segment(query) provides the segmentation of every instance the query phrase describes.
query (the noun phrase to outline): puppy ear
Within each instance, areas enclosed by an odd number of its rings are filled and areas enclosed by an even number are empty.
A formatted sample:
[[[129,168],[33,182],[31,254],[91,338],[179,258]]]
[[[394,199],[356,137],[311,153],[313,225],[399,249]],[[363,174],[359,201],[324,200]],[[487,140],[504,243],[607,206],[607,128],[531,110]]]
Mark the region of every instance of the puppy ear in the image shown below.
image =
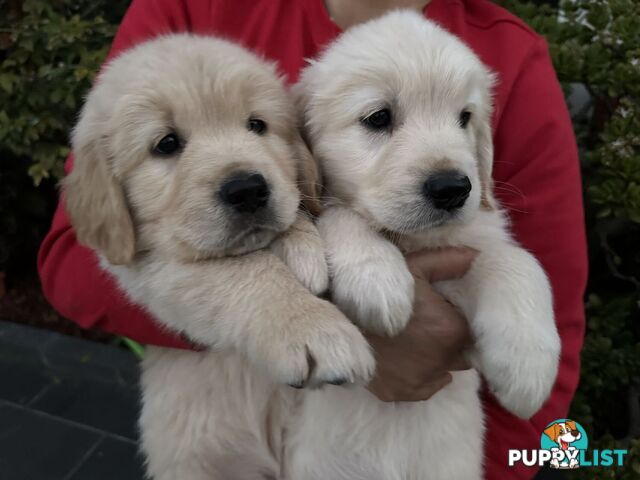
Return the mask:
[[[62,188],[65,197],[66,207],[79,242],[92,248],[106,257],[111,264],[122,265],[132,262],[135,250],[135,241],[133,224],[122,187],[113,173],[108,156],[107,138],[94,133],[99,129],[99,125],[86,126],[82,125],[83,119],[74,132],[73,139],[74,165],[72,172],[62,181]]]
[[[299,186],[302,196],[302,205],[313,215],[319,215],[322,209],[320,201],[321,175],[318,164],[313,156],[307,136],[306,137],[305,112],[307,102],[304,78],[301,78],[299,82],[291,87],[290,93],[292,97],[296,112],[297,122],[299,128],[294,137],[294,147],[298,163],[298,180]]]
[[[302,134],[296,133],[294,140],[294,149],[297,160],[298,172],[298,183],[302,198],[302,204],[308,212],[315,216],[319,215],[322,209],[320,202],[320,185],[321,177],[318,166]]]
[[[481,184],[481,208],[491,211],[497,209],[497,202],[494,197],[493,190],[492,170],[493,164],[493,153],[494,153],[491,128],[490,113],[479,120],[476,129],[476,134],[477,150],[476,155],[478,163],[480,184]]]
[[[553,442],[556,442],[559,435],[559,425],[554,423],[545,429],[544,432]]]

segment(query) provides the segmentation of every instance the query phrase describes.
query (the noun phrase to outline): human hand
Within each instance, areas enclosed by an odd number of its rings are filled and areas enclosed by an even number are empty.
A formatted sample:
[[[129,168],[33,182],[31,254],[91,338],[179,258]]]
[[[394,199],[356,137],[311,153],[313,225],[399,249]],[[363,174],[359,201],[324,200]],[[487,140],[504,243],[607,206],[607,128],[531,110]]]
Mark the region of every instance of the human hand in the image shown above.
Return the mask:
[[[389,402],[403,401],[408,402],[426,400],[452,381],[451,371],[470,369],[463,355],[464,350],[471,345],[471,335],[467,321],[458,310],[432,288],[431,282],[456,279],[465,275],[478,252],[467,248],[446,248],[435,250],[424,250],[410,254],[406,260],[415,280],[415,297],[413,314],[406,328],[393,338],[371,335],[366,335],[376,355],[376,373],[367,388],[382,401]]]

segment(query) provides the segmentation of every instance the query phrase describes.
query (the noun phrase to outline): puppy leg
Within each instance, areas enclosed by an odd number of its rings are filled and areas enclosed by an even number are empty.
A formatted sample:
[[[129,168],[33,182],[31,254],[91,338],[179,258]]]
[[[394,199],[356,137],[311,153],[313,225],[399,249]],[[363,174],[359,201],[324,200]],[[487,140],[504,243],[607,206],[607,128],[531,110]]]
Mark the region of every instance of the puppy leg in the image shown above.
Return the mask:
[[[493,392],[506,409],[523,418],[528,418],[538,411],[548,396],[556,378],[560,349],[560,342],[554,319],[551,290],[544,271],[532,255],[511,243],[497,240],[489,247],[485,246],[477,257],[468,273],[460,281],[439,283],[436,287],[464,311],[469,321],[475,339],[472,360],[475,366],[484,376]]]
[[[237,354],[216,354],[208,352],[192,352],[159,348],[149,348],[142,365],[143,406],[140,420],[142,447],[146,457],[147,471],[153,480],[262,480],[279,477],[279,440],[282,426],[270,421],[278,404],[278,392],[276,387],[255,375]]]
[[[250,254],[193,263],[186,263],[149,257],[137,264],[137,268],[110,267],[131,297],[146,307],[163,324],[184,334],[198,343],[214,348],[241,352],[252,364],[275,382],[301,386],[315,386],[325,383],[368,381],[373,372],[375,364],[368,344],[358,329],[332,304],[314,296],[298,281],[284,263],[270,252],[262,250]]]
[[[317,228],[306,214],[300,212],[296,220],[289,230],[276,239],[270,246],[271,251],[281,259],[291,270],[299,281],[315,295],[319,295],[328,290],[329,278],[323,243]]]
[[[317,225],[325,244],[331,279],[332,299],[346,315],[364,329],[381,334],[395,335],[405,327],[412,313],[414,292],[414,280],[399,249],[372,229],[363,218],[351,210],[341,207],[331,207],[322,214]]]

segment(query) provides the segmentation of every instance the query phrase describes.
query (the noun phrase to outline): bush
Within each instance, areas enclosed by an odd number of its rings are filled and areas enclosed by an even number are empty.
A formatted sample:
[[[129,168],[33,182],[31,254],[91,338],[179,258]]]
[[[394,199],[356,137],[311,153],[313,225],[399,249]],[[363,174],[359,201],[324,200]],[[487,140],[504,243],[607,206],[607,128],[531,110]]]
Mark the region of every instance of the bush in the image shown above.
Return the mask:
[[[640,311],[640,127],[640,4],[635,0],[560,0],[559,6],[510,0],[501,0],[503,4],[547,38],[558,75],[568,95],[580,85],[589,93],[590,103],[578,109],[574,104],[574,123],[581,153],[590,254],[590,276],[586,306],[588,321],[581,382],[571,413],[589,432],[593,446],[631,449],[633,454],[623,469],[584,469],[570,474],[577,478],[628,479],[640,477]],[[124,0],[0,0],[0,149],[3,159],[0,171],[0,272],[5,269],[9,257],[32,260],[34,247],[26,248],[30,256],[16,254],[42,236],[42,226],[53,204],[51,182],[59,178],[68,148],[68,133],[83,97],[104,57],[128,2]],[[31,189],[23,188],[28,168]]]
[[[37,245],[46,231],[55,202],[54,182],[62,176],[64,158],[69,152],[68,135],[84,95],[104,58],[128,2],[100,0],[0,0],[0,153],[3,159],[0,168],[0,272],[11,268],[24,269],[25,262],[33,268]]]

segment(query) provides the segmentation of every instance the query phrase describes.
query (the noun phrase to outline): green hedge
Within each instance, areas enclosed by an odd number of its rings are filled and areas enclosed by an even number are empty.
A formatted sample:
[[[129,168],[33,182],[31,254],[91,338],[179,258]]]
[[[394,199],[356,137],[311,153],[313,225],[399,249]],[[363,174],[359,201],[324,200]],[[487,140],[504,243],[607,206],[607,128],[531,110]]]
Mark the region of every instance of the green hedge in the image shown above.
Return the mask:
[[[0,27],[0,53],[2,60],[0,79],[0,145],[15,155],[28,156],[34,160],[28,171],[36,183],[51,176],[58,179],[62,173],[62,161],[68,153],[68,133],[90,83],[103,60],[127,2],[91,1],[55,1],[28,0],[3,2]]]
[[[575,478],[625,479],[640,478],[640,267],[640,38],[640,3],[636,0],[561,0],[561,8],[511,0],[501,0],[502,4],[525,20],[547,38],[557,72],[567,94],[579,83],[588,91],[592,102],[575,113],[574,124],[581,152],[590,250],[590,281],[585,305],[588,317],[588,328],[583,355],[582,380],[570,414],[587,428],[593,445],[631,449],[632,455],[624,469],[584,469],[570,474]],[[25,245],[24,237],[35,238],[42,232],[33,226],[47,216],[52,182],[62,174],[62,163],[68,151],[68,133],[86,91],[105,53],[128,2],[99,0],[47,0],[0,1],[0,155],[0,271],[5,270],[9,258],[24,258],[15,254]],[[31,189],[21,184],[29,171]],[[23,225],[25,217],[34,224]]]
[[[128,1],[84,0],[0,0],[0,271],[13,271],[33,270],[38,243],[46,231],[55,202],[55,184],[62,174],[62,164],[69,150],[68,144],[69,132],[87,90],[106,53]]]

